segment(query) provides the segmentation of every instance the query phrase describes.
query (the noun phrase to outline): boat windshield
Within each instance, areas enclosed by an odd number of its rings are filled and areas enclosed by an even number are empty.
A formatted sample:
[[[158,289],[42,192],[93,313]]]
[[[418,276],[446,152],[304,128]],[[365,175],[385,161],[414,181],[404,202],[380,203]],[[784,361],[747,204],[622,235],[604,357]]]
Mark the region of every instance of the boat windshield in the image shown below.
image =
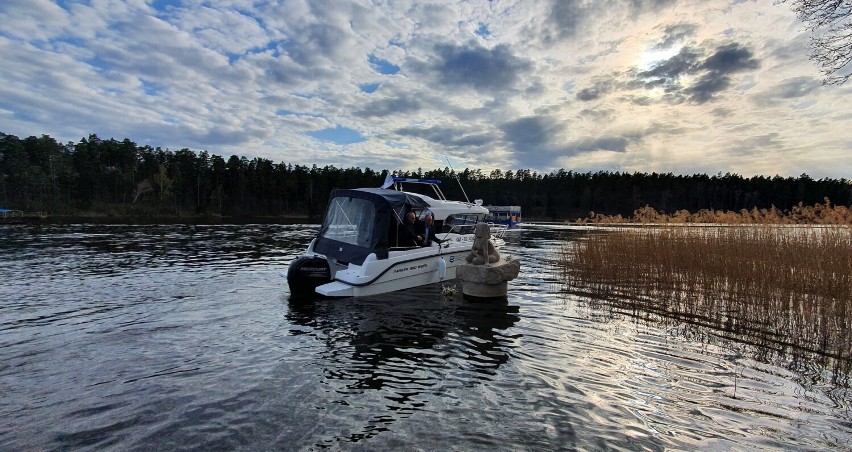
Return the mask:
[[[334,197],[329,205],[329,211],[326,216],[321,232],[322,237],[337,241],[355,245],[369,247],[374,244],[374,223],[377,215],[375,206],[371,201],[359,198],[341,197]]]
[[[444,222],[443,232],[453,232],[461,234],[469,234],[473,233],[476,224],[485,220],[485,215],[480,213],[464,213],[462,214],[452,214],[447,217]]]

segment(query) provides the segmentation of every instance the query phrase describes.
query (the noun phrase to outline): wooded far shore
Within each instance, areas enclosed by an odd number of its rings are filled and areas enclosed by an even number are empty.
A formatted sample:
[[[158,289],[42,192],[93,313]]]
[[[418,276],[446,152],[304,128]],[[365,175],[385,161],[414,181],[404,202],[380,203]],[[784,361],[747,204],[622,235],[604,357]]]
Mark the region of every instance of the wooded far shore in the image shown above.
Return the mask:
[[[176,151],[137,144],[128,139],[102,139],[95,135],[63,144],[46,135],[21,138],[0,132],[0,208],[46,213],[44,222],[146,223],[188,223],[319,222],[332,188],[379,187],[388,170],[310,166],[234,155],[227,158],[205,151],[198,152],[185,148]],[[811,206],[830,200],[834,206],[852,206],[852,184],[846,179],[814,179],[806,174],[798,176],[743,176],[731,173],[711,175],[677,175],[669,173],[577,172],[561,169],[544,175],[527,169],[489,171],[468,168],[455,172],[448,168],[408,171],[389,169],[396,176],[442,179],[444,192],[450,199],[464,199],[457,177],[470,199],[483,199],[486,205],[521,205],[525,221],[573,221],[595,215],[631,217],[637,210],[647,207],[663,214],[708,210],[737,212],[770,209],[790,212],[797,206]]]

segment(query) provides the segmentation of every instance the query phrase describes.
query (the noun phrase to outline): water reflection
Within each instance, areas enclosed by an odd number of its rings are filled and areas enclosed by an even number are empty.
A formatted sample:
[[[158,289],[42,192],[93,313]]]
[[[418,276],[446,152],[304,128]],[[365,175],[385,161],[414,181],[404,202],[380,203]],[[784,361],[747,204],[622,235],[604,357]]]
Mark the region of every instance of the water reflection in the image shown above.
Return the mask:
[[[596,312],[620,312],[655,322],[700,341],[738,343],[746,356],[799,373],[803,379],[849,388],[852,368],[852,301],[847,284],[835,284],[825,278],[848,281],[845,263],[849,248],[848,231],[822,231],[814,236],[801,231],[803,241],[790,240],[790,233],[776,228],[752,229],[702,229],[698,232],[681,229],[641,234],[603,234],[598,231],[583,245],[563,250],[567,263],[563,263],[563,291],[588,296],[590,309]],[[759,258],[750,259],[736,252],[748,246],[763,247]],[[616,249],[631,256],[611,259]],[[779,247],[777,256],[770,253]],[[822,250],[814,254],[810,248]],[[803,249],[811,253],[803,257]]]
[[[207,271],[211,265],[238,270],[246,266],[262,265],[299,252],[316,232],[316,225],[269,225],[259,224],[228,227],[212,225],[48,225],[25,228],[4,228],[0,240],[0,247],[6,254],[16,256],[9,271],[27,271],[35,276],[56,277],[67,275],[81,276],[94,275],[104,276],[119,275],[141,268],[171,271],[178,269],[190,271]],[[50,273],[38,273],[49,269]]]
[[[589,317],[604,322],[626,316],[667,331],[672,335],[702,344],[724,347],[740,357],[786,369],[797,374],[796,382],[807,387],[820,384],[828,384],[836,388],[832,393],[841,395],[834,402],[846,405],[846,392],[852,382],[852,346],[849,342],[849,332],[852,328],[852,317],[848,316],[826,318],[819,315],[804,315],[793,310],[763,309],[753,306],[747,310],[736,309],[741,305],[734,300],[711,296],[693,299],[688,303],[671,303],[664,299],[615,296],[602,297],[589,294],[574,285],[563,285],[564,293],[584,293],[585,306]],[[826,325],[836,325],[840,321],[840,326],[826,329]]]
[[[372,298],[308,302],[290,300],[287,318],[293,325],[304,327],[292,330],[290,334],[311,336],[325,346],[320,353],[325,383],[332,387],[336,396],[329,402],[344,407],[357,405],[366,395],[380,396],[383,406],[361,425],[352,425],[349,433],[324,439],[317,446],[329,445],[338,442],[357,442],[388,430],[391,424],[424,409],[438,397],[450,397],[450,391],[459,387],[472,387],[489,381],[497,375],[496,369],[508,361],[519,337],[507,332],[518,320],[518,307],[503,303],[473,303],[462,300],[460,295],[450,297],[442,295],[441,287],[434,285],[409,290],[404,293]]]
[[[458,297],[444,297],[440,286],[428,286],[373,298],[321,301],[305,305],[287,300],[286,281],[277,274],[304,249],[316,227],[239,225],[214,227],[80,225],[0,229],[0,245],[5,251],[0,267],[0,375],[0,450],[42,450],[75,448],[166,449],[194,447],[212,450],[313,450],[318,449],[409,450],[428,446],[443,450],[665,450],[848,447],[852,432],[848,390],[813,379],[832,367],[794,356],[787,343],[799,340],[775,333],[762,342],[739,330],[653,305],[567,294],[555,266],[565,230],[531,227],[508,234],[503,252],[522,261],[522,274],[510,284],[508,305],[471,304]]]

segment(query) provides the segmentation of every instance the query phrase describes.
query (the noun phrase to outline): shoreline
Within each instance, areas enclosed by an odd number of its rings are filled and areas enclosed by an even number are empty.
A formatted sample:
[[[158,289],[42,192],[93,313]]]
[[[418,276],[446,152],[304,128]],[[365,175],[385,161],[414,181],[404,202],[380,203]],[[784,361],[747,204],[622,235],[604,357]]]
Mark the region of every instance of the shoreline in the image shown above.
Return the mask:
[[[27,216],[11,218],[6,220],[0,219],[0,225],[19,225],[84,224],[125,225],[155,225],[159,224],[172,225],[188,224],[195,225],[242,224],[318,224],[322,221],[320,217],[299,216],[243,216],[236,217],[226,216],[158,216],[154,217],[134,216],[86,215],[48,215],[43,217],[39,216]]]

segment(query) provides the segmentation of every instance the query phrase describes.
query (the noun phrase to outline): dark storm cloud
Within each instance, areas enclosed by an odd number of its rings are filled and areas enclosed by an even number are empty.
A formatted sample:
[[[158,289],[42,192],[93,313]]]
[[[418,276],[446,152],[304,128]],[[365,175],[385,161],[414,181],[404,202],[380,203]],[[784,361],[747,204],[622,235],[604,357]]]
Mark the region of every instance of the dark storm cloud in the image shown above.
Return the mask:
[[[500,128],[503,132],[505,140],[510,144],[514,152],[517,163],[524,167],[542,167],[552,164],[554,159],[573,156],[598,151],[625,152],[630,144],[642,140],[642,134],[638,133],[616,134],[566,143],[562,141],[567,128],[563,122],[548,116],[531,116],[522,118],[503,124]],[[588,113],[594,116],[593,112]]]
[[[732,43],[717,48],[715,53],[706,59],[700,67],[713,72],[726,73],[731,73],[738,72],[750,69],[757,69],[760,63],[755,59],[753,54],[750,50],[736,43]]]
[[[404,96],[386,98],[369,102],[353,114],[360,117],[385,117],[397,114],[406,113],[410,113],[418,111],[423,108],[423,103],[416,97],[412,95],[402,95]]]
[[[503,124],[500,128],[504,133],[505,139],[511,143],[514,149],[519,150],[544,150],[552,147],[552,142],[558,134],[564,130],[565,126],[551,117],[533,116],[523,118]]]
[[[297,86],[307,80],[333,79],[337,76],[337,72],[330,69],[322,68],[307,68],[285,58],[281,58],[276,60],[270,60],[257,61],[257,66],[264,69],[267,76],[273,81],[282,85],[289,86]]]
[[[565,148],[565,155],[574,155],[601,150],[617,152],[625,152],[628,146],[632,140],[624,136],[607,136],[593,139],[578,141]]]
[[[640,78],[662,80],[667,84],[678,79],[683,75],[693,73],[699,65],[700,52],[685,46],[678,54],[657,64],[651,69],[638,74]]]
[[[715,52],[701,64],[700,69],[708,71],[694,84],[685,90],[690,100],[695,103],[702,104],[710,101],[714,95],[727,89],[731,84],[730,74],[759,68],[759,63],[750,50],[734,43],[716,48]]]
[[[576,96],[578,100],[583,101],[588,101],[595,100],[601,97],[607,93],[612,90],[612,83],[609,81],[600,81],[596,82],[594,86],[589,88],[585,88],[579,91]]]
[[[730,77],[720,73],[712,72],[702,76],[695,84],[685,89],[685,92],[689,97],[691,101],[700,104],[710,101],[715,94],[727,88],[730,84]]]
[[[626,135],[613,135],[581,140],[544,149],[537,149],[519,146],[515,150],[516,163],[521,167],[545,168],[553,165],[556,158],[571,157],[598,151],[605,151],[621,153],[626,152],[631,143],[641,140],[641,135]]]
[[[492,94],[497,91],[515,88],[521,75],[531,70],[532,64],[527,60],[518,57],[512,54],[508,46],[500,44],[491,50],[472,43],[466,46],[442,45],[436,46],[437,55],[440,60],[433,69],[439,73],[439,81],[447,87],[458,87],[471,88],[478,91]]]
[[[427,140],[434,143],[450,147],[467,146],[481,146],[495,141],[492,135],[484,134],[470,134],[468,131],[461,128],[437,127],[421,128],[410,127],[398,129],[394,132],[400,135],[416,137]]]
[[[676,55],[666,60],[661,61],[646,71],[633,72],[633,79],[626,82],[623,87],[628,90],[663,88],[666,94],[664,100],[670,103],[679,103],[687,101],[698,104],[710,102],[714,96],[730,87],[732,83],[731,74],[757,69],[761,65],[751,50],[735,43],[718,47],[707,57],[702,60],[704,53],[701,49],[686,46]],[[689,86],[682,86],[681,82],[685,76],[697,77],[697,81]],[[628,97],[632,102],[644,105],[650,101],[647,97]]]

